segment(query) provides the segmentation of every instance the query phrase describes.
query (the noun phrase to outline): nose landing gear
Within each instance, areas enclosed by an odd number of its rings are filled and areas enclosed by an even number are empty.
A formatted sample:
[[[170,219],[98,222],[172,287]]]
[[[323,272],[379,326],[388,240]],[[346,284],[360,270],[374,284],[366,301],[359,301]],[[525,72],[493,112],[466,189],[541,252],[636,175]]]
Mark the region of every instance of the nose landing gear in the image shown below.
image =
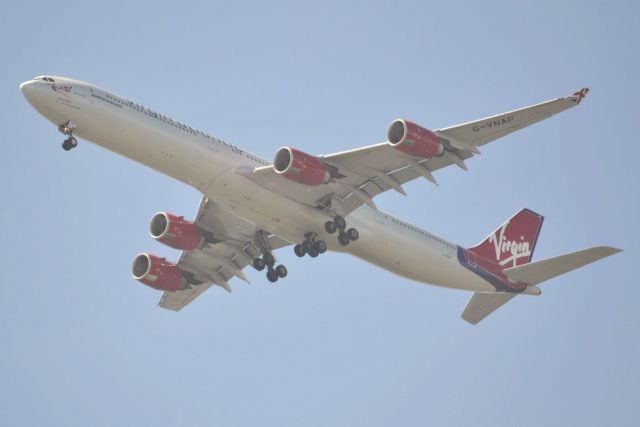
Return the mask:
[[[74,148],[78,145],[77,141],[75,137],[73,137],[73,132],[76,128],[76,124],[72,121],[68,121],[58,126],[58,130],[65,135],[68,135],[68,138],[64,140],[62,144],[62,148],[66,151],[68,151]]]
[[[77,147],[77,141],[75,137],[70,136],[70,137],[65,140],[64,141],[62,144],[62,148],[66,151],[68,151],[76,147]]]

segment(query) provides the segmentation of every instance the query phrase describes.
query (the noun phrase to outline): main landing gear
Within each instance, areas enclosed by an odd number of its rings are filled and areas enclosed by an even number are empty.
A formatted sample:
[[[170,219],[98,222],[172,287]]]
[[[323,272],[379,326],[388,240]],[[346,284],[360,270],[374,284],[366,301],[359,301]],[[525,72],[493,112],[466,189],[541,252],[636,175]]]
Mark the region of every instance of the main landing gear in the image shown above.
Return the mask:
[[[305,240],[300,244],[294,245],[294,252],[298,257],[302,257],[307,254],[313,258],[327,251],[327,244],[322,240],[316,239],[317,235],[314,233],[305,233]]]
[[[65,135],[68,135],[68,138],[64,140],[62,144],[62,148],[66,151],[68,151],[74,148],[78,145],[77,141],[75,137],[73,137],[73,131],[76,127],[75,122],[69,121],[59,125],[58,130]]]
[[[346,221],[343,217],[338,215],[331,221],[327,221],[324,225],[325,231],[329,234],[334,234],[338,230],[338,242],[343,246],[347,246],[350,242],[355,241],[359,238],[359,232],[354,228],[347,229],[346,225]],[[305,234],[305,240],[301,243],[294,246],[294,253],[299,257],[303,257],[308,254],[310,257],[314,258],[327,251],[327,245],[325,241],[317,238],[317,234],[309,232]]]
[[[327,221],[324,225],[325,231],[330,234],[332,234],[338,231],[338,241],[342,246],[346,246],[352,241],[356,241],[359,237],[359,232],[354,228],[346,229],[346,220],[341,216],[339,215],[334,217],[333,221]]]
[[[267,267],[267,278],[271,283],[275,283],[279,278],[285,278],[288,273],[287,268],[283,265],[279,265],[274,268],[275,262],[275,258],[271,252],[266,252],[262,258],[258,257],[253,260],[253,265],[256,270],[262,271]]]

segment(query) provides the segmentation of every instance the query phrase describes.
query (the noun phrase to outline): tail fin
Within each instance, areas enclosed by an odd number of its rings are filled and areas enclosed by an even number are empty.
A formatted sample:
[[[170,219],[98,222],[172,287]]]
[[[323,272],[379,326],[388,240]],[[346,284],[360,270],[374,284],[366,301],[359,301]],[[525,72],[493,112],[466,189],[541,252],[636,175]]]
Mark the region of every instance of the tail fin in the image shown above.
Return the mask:
[[[522,209],[498,228],[482,242],[476,246],[467,250],[486,259],[498,262],[499,265],[504,268],[515,267],[529,263],[533,254],[544,217],[528,209]]]
[[[464,251],[477,255],[480,259],[473,258],[473,262],[469,262],[470,268],[480,274],[496,286],[497,293],[474,293],[468,302],[461,317],[468,322],[474,325],[519,294],[539,295],[540,291],[535,285],[616,253],[621,249],[603,246],[591,248],[531,263],[533,253],[543,221],[542,216],[528,209],[522,209],[498,228],[481,243]],[[512,289],[500,289],[501,283]],[[490,261],[481,266],[482,259]]]

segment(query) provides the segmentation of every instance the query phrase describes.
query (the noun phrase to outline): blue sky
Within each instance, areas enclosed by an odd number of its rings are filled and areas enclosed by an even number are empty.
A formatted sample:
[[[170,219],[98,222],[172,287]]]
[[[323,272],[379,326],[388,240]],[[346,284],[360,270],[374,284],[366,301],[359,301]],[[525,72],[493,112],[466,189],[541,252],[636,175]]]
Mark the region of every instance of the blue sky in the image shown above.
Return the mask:
[[[4,59],[0,72],[4,142],[0,159],[3,295],[0,305],[0,417],[3,425],[132,426],[192,425],[367,426],[477,425],[482,426],[637,425],[639,398],[638,280],[633,263],[638,257],[638,141],[639,8],[636,2],[348,2],[192,2],[187,5],[164,2],[4,2],[0,7],[0,42]],[[593,90],[579,107],[486,147],[465,172],[455,168],[438,172],[439,188],[421,179],[407,185],[408,198],[392,192],[379,198],[379,207],[462,245],[474,245],[517,210],[525,206],[546,216],[535,257],[539,259],[603,243],[623,248],[625,252],[545,284],[542,297],[519,297],[474,328],[459,318],[469,294],[412,283],[347,255],[327,254],[315,260],[296,258],[288,248],[277,255],[290,269],[288,279],[271,286],[259,272],[247,271],[251,285],[233,281],[234,294],[213,288],[178,315],[155,307],[160,294],[130,279],[130,262],[138,252],[149,251],[175,259],[179,254],[148,237],[148,219],[159,210],[192,216],[200,198],[195,190],[86,142],[68,154],[59,147],[63,137],[25,102],[18,89],[19,83],[40,74],[64,75],[91,82],[270,159],[280,146],[290,145],[311,153],[329,153],[382,141],[389,122],[401,116],[435,129],[566,95],[586,85]]]

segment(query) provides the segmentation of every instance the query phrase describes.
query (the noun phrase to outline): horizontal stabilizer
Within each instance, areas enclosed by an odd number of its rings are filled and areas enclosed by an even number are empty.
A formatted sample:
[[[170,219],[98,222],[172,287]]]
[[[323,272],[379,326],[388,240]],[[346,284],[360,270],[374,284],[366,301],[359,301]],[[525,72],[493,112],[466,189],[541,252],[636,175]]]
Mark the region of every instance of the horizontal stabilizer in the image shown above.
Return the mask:
[[[512,293],[474,293],[468,302],[461,316],[466,321],[474,325],[478,323],[490,314],[512,299],[512,298],[518,294]]]
[[[621,251],[620,249],[604,246],[599,246],[551,258],[506,269],[502,271],[509,279],[530,285],[534,285],[545,281],[583,266]]]

